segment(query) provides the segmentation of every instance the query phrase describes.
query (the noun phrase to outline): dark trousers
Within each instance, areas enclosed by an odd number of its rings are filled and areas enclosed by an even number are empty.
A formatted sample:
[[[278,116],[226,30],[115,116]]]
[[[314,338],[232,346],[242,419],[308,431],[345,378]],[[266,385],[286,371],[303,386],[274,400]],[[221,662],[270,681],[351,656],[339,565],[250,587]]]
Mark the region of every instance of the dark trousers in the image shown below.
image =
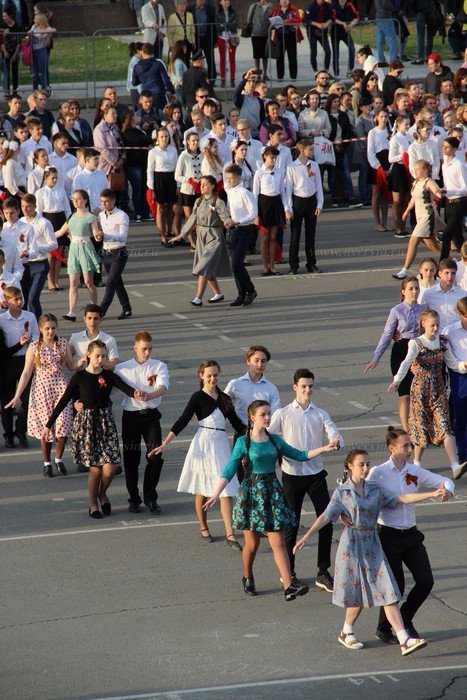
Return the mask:
[[[24,267],[24,271],[21,284],[24,300],[24,308],[33,313],[38,319],[42,314],[42,307],[40,301],[40,296],[46,281],[50,267],[48,259],[41,261],[26,263]]]
[[[146,446],[147,453],[160,445],[162,441],[160,421],[161,415],[157,408],[144,411],[123,411],[122,422],[123,461],[124,461],[126,485],[129,496],[128,502],[141,503],[138,486],[138,469],[141,457],[141,439],[143,439]],[[148,459],[146,465],[143,484],[143,499],[145,503],[150,499],[157,499],[158,495],[156,488],[159,481],[163,463],[162,455],[157,455]]]
[[[3,359],[1,386],[1,417],[5,436],[12,438],[17,433],[26,433],[27,429],[27,416],[30,387],[30,382],[27,386],[21,397],[21,404],[17,411],[16,428],[13,427],[13,420],[14,414],[12,408],[6,409],[3,407],[15,396],[17,382],[18,382],[24,368],[25,355],[12,357]]]
[[[298,68],[297,59],[297,41],[296,32],[285,33],[282,31],[278,31],[279,36],[278,40],[279,44],[279,56],[277,59],[277,76],[280,80],[284,77],[285,67],[285,54],[287,54],[289,65],[289,72],[291,80],[296,80]]]
[[[440,260],[444,259],[450,256],[450,245],[453,239],[459,251],[464,241],[463,228],[463,220],[467,213],[467,197],[462,197],[453,201],[447,200],[445,207],[446,226],[442,234],[442,244],[440,256]]]
[[[122,279],[122,274],[128,259],[128,254],[125,247],[114,250],[103,251],[103,265],[107,275],[104,297],[101,305],[102,313],[105,315],[113,300],[115,293],[116,293],[123,311],[131,311],[131,306],[127,292]]]
[[[284,493],[297,518],[297,527],[287,526],[285,530],[285,543],[290,562],[291,570],[295,571],[295,557],[293,553],[293,548],[296,542],[299,527],[301,511],[305,495],[310,496],[317,517],[323,513],[330,501],[328,487],[326,480],[327,472],[323,470],[317,474],[300,476],[295,476],[282,472],[282,484]],[[329,569],[331,562],[331,548],[333,528],[330,523],[319,531],[317,564],[319,572]]]
[[[10,89],[10,68],[11,66],[12,84],[13,91],[16,91],[18,89],[19,81],[19,60],[12,61],[4,57],[3,60],[3,88],[4,92],[9,93]]]
[[[197,30],[196,35],[196,49],[202,49],[205,55],[206,59],[208,79],[213,84],[217,76],[214,48],[217,43],[214,37],[214,29],[213,25],[208,25],[206,28],[206,34],[200,34]]]
[[[246,294],[254,291],[254,286],[246,269],[244,263],[244,259],[249,246],[254,227],[252,224],[245,226],[239,226],[231,230],[230,237],[230,243],[231,263],[235,281],[237,288],[239,297],[244,298]]]
[[[339,76],[339,46],[341,41],[347,46],[349,54],[348,59],[348,70],[350,71],[354,68],[355,52],[354,42],[351,37],[350,33],[346,33],[342,28],[342,32],[336,25],[332,25],[331,34],[331,38],[333,54],[333,68],[334,76]]]
[[[308,38],[310,46],[310,60],[312,67],[315,72],[318,70],[317,61],[317,46],[320,42],[324,52],[324,66],[326,70],[329,70],[331,59],[331,49],[329,41],[328,33],[326,30],[322,32],[322,36],[317,36],[313,27],[308,27]]]
[[[292,200],[293,218],[291,222],[291,235],[289,251],[289,264],[291,269],[295,269],[299,267],[299,252],[302,222],[305,221],[305,249],[307,266],[311,266],[316,265],[315,244],[316,220],[317,218],[315,212],[317,204],[316,194],[306,198],[293,195]]]
[[[425,535],[414,527],[403,531],[382,525],[379,529],[379,535],[382,547],[402,596],[404,594],[405,584],[403,565],[407,567],[414,578],[415,584],[408,594],[405,601],[400,607],[401,616],[405,624],[412,623],[413,618],[430,593],[434,583],[429,558],[423,543]],[[388,631],[390,630],[390,625],[385,615],[383,606],[381,606],[378,623],[378,629]]]
[[[461,463],[467,460],[467,375],[456,372],[449,369],[450,385],[450,400],[453,412],[453,423],[454,433],[458,455],[458,461]]]

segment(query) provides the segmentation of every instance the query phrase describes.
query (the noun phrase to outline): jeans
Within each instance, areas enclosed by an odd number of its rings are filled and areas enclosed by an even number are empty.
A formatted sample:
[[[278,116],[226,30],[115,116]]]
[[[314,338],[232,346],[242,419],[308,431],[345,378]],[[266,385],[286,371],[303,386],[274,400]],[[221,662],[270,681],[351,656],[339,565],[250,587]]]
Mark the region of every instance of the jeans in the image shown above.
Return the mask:
[[[416,12],[416,23],[417,45],[417,59],[423,60],[432,52],[433,46],[433,34],[431,33],[426,25],[425,12]],[[425,29],[426,31],[426,46],[425,43]]]
[[[161,414],[156,407],[145,412],[124,410],[122,416],[122,429],[123,459],[125,470],[126,485],[129,496],[129,502],[141,504],[138,487],[138,471],[141,455],[141,438],[143,438],[146,446],[146,454],[161,444],[162,440],[160,421]],[[158,494],[156,488],[159,481],[163,463],[162,455],[156,455],[146,460],[146,465],[143,484],[143,498],[145,503],[150,499],[157,499]]]
[[[467,375],[449,369],[450,383],[450,402],[453,410],[454,428],[454,434],[456,442],[459,464],[467,460]]]
[[[339,76],[339,46],[341,41],[348,47],[348,70],[350,71],[354,68],[355,54],[355,48],[354,43],[350,34],[343,31],[339,31],[336,27],[331,32],[333,63],[333,71],[335,77]]]
[[[149,211],[145,196],[146,190],[145,185],[146,171],[138,166],[129,166],[125,165],[125,171],[127,179],[131,185],[132,193],[132,201],[134,210],[136,215],[146,218],[149,218]]]
[[[40,301],[40,296],[46,281],[50,266],[47,259],[40,261],[27,263],[24,268],[24,273],[21,282],[24,299],[27,310],[33,313],[38,319],[42,314],[42,307]]]
[[[397,46],[398,42],[393,19],[376,19],[376,33],[377,53],[378,61],[381,62],[385,61],[384,50],[384,43],[385,39],[389,48],[389,62],[396,60],[397,56]]]
[[[293,218],[291,222],[291,234],[289,252],[289,267],[294,270],[299,267],[299,251],[302,223],[305,222],[305,246],[306,260],[307,268],[316,265],[315,244],[316,220],[316,216],[315,212],[317,203],[316,195],[304,198],[293,195],[292,200]]]
[[[405,583],[403,564],[408,568],[415,582],[405,601],[400,607],[400,611],[404,624],[412,623],[413,618],[430,593],[434,583],[430,563],[426,549],[423,544],[424,536],[416,527],[403,531],[389,527],[383,526],[378,529],[382,547],[401,594],[404,595]],[[385,615],[383,606],[381,606],[378,623],[378,630],[389,631],[390,627]]]
[[[366,164],[359,164],[355,166],[358,170],[358,186],[360,199],[362,203],[371,202],[372,196],[372,190],[371,185],[367,183],[368,165]]]
[[[323,48],[324,56],[324,66],[326,70],[329,70],[331,59],[331,49],[329,41],[328,33],[325,29],[321,36],[317,36],[313,27],[308,27],[308,38],[310,46],[310,60],[312,67],[315,72],[318,70],[317,63],[317,46],[319,42]]]
[[[344,150],[339,151],[335,149],[336,162],[336,166],[331,168],[328,173],[329,186],[333,200],[337,199],[336,178],[336,173],[339,173],[344,188],[345,194],[348,199],[354,199],[354,194],[353,187],[350,175],[350,169],[348,155],[346,151]]]
[[[255,291],[253,284],[247,271],[244,264],[244,259],[249,246],[250,241],[254,228],[253,224],[245,226],[239,226],[231,230],[230,239],[231,263],[235,281],[239,297],[243,299],[247,293],[251,293]]]
[[[330,500],[326,478],[327,472],[323,470],[317,474],[297,476],[282,472],[282,483],[284,495],[295,513],[299,524],[304,497],[308,494],[312,502],[317,517],[323,513]],[[319,531],[317,561],[319,571],[328,570],[331,564],[331,548],[333,528],[330,523]],[[295,557],[293,553],[293,548],[296,542],[299,525],[295,527],[286,526],[285,533],[285,543],[292,571],[295,571]]]
[[[12,86],[13,91],[16,91],[18,89],[19,79],[19,60],[13,61],[10,59],[3,58],[3,89],[7,94],[10,90],[10,68],[11,66]]]
[[[31,72],[33,85],[33,89],[38,89],[39,85],[43,89],[48,87],[47,73],[48,69],[48,56],[46,47],[40,49],[36,49],[32,51],[33,59],[31,67]]]
[[[101,305],[102,314],[105,315],[113,300],[115,292],[124,312],[131,311],[131,306],[127,292],[122,279],[122,274],[128,259],[128,254],[125,246],[115,250],[103,251],[103,265],[107,273],[105,292]]]

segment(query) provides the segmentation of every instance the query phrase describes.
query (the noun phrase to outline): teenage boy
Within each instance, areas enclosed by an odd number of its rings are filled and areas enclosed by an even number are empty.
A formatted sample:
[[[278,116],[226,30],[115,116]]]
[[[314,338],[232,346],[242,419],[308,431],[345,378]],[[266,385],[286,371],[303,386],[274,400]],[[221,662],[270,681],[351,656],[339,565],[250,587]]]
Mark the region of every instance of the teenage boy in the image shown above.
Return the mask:
[[[247,373],[236,379],[230,380],[224,391],[232,399],[236,413],[245,425],[247,424],[247,412],[249,404],[256,400],[264,400],[268,402],[270,406],[272,415],[280,406],[280,397],[277,387],[264,376],[267,365],[271,358],[271,354],[267,348],[261,345],[255,345],[248,348],[246,355],[246,364],[248,369]]]
[[[226,130],[227,124],[225,116],[221,112],[217,112],[211,115],[211,130],[207,136],[203,140],[200,144],[200,147],[202,151],[208,143],[208,139],[213,138],[218,144],[219,149],[218,152],[220,159],[224,165],[232,161],[232,154],[229,146],[230,142],[226,134]]]
[[[72,169],[76,167],[78,162],[76,157],[68,152],[69,142],[66,135],[59,132],[52,137],[53,152],[49,156],[49,165],[57,169],[58,177],[58,182],[65,190],[68,197],[71,197],[72,192],[71,183],[67,177],[67,173]]]
[[[191,121],[193,126],[187,129],[184,133],[183,138],[183,142],[186,149],[187,139],[190,133],[194,133],[198,135],[200,141],[209,136],[210,130],[205,127],[204,121],[204,117],[202,109],[195,107],[191,110]]]
[[[27,309],[34,314],[37,319],[43,313],[40,301],[40,296],[46,281],[50,266],[48,259],[48,255],[59,246],[51,222],[42,216],[38,215],[36,209],[36,199],[34,195],[28,193],[21,201],[23,216],[20,221],[32,227],[34,232],[33,239],[34,255],[30,255],[25,265],[25,280],[23,284],[25,291],[25,304],[27,298]]]
[[[313,144],[311,140],[303,139],[297,143],[298,158],[286,169],[286,199],[287,203],[285,215],[291,226],[291,236],[289,252],[289,274],[296,274],[299,267],[299,252],[302,222],[305,221],[305,241],[306,267],[308,271],[317,273],[321,272],[316,263],[315,241],[316,225],[317,218],[321,213],[323,206],[323,191],[319,166],[312,160],[313,154]]]
[[[26,171],[26,157],[24,153],[24,149],[25,145],[28,140],[29,136],[29,132],[27,127],[24,122],[20,122],[14,127],[13,131],[15,139],[19,142],[19,152],[17,158],[18,161],[22,166]]]
[[[46,150],[47,154],[51,154],[53,150],[52,144],[44,134],[44,130],[40,120],[38,118],[30,116],[26,118],[26,123],[30,137],[21,145],[21,151],[26,163],[26,171],[29,172],[33,167],[33,155],[35,150],[42,148]]]
[[[28,114],[27,116],[39,119],[43,128],[43,132],[48,139],[50,138],[52,126],[55,121],[55,118],[52,112],[46,108],[48,96],[46,92],[39,90],[35,90],[32,95],[34,106]]]
[[[7,311],[0,316],[0,329],[3,333],[5,341],[7,347],[17,346],[17,350],[10,356],[4,357],[2,361],[0,392],[2,406],[1,416],[4,432],[5,448],[16,448],[15,435],[22,447],[28,447],[29,443],[26,435],[27,425],[27,414],[29,398],[29,385],[21,396],[21,405],[17,412],[16,425],[13,427],[13,408],[5,409],[4,407],[12,399],[15,394],[17,384],[24,368],[25,356],[28,343],[39,339],[39,330],[35,316],[30,312],[22,310],[23,300],[21,289],[14,287],[7,287],[4,291],[4,301],[7,305]]]
[[[160,124],[161,116],[153,107],[153,96],[149,90],[142,90],[139,99],[139,107],[135,113],[136,125],[146,133],[150,138],[154,129],[157,129]]]
[[[128,259],[126,244],[129,228],[129,218],[127,214],[116,206],[116,196],[112,189],[107,188],[101,191],[100,199],[102,210],[98,217],[101,233],[95,240],[103,241],[103,265],[107,273],[104,296],[100,306],[104,317],[111,304],[116,293],[122,308],[121,313],[117,316],[117,320],[123,320],[132,317],[132,311],[129,297],[124,285],[122,274]]]
[[[455,285],[455,281],[457,270],[457,263],[449,258],[440,261],[438,275],[439,281],[432,288],[428,289],[423,299],[423,303],[430,309],[436,311],[440,317],[440,321],[439,328],[442,329],[449,325],[458,321],[459,317],[457,310],[457,302],[465,296],[465,292]]]
[[[21,281],[25,308],[27,308],[29,291],[31,286],[30,269],[26,264],[30,259],[34,260],[37,255],[37,248],[35,240],[33,227],[27,223],[20,220],[20,205],[18,200],[13,197],[8,197],[3,204],[3,212],[4,222],[1,234],[2,242],[16,246],[23,269],[23,273]]]
[[[250,306],[256,297],[257,293],[245,266],[245,256],[249,248],[255,228],[253,223],[257,216],[257,203],[254,195],[241,184],[242,170],[237,164],[231,164],[225,169],[226,189],[230,213],[235,226],[230,229],[230,249],[232,269],[237,289],[237,298],[229,305],[234,307],[239,306]]]
[[[22,101],[20,96],[16,93],[12,93],[8,98],[8,104],[9,108],[7,113],[4,115],[3,119],[8,122],[11,126],[11,133],[19,123],[24,123],[26,117],[21,111],[21,105]]]
[[[146,455],[162,443],[160,420],[161,414],[158,409],[162,398],[169,389],[169,372],[166,364],[152,357],[153,339],[149,332],[141,331],[134,336],[134,358],[117,365],[114,372],[132,387],[148,394],[148,400],[145,402],[125,397],[122,403],[123,412],[122,424],[123,459],[125,470],[126,487],[129,495],[129,513],[139,513],[142,501],[138,489],[138,469],[141,457],[141,438],[146,446]],[[162,455],[156,455],[147,459],[143,484],[143,501],[152,513],[160,513],[157,489],[163,463]]]
[[[315,378],[313,372],[307,369],[298,369],[293,376],[294,401],[286,406],[274,412],[269,429],[273,433],[281,434],[285,441],[297,449],[311,450],[324,446],[323,436],[338,449],[344,445],[344,441],[337,428],[326,411],[316,406],[312,401]],[[282,483],[285,496],[295,512],[298,523],[296,527],[287,526],[285,532],[285,541],[293,578],[296,579],[293,549],[296,542],[303,502],[306,495],[310,497],[317,517],[323,513],[330,501],[328,486],[326,479],[327,473],[324,469],[322,458],[319,456],[302,463],[284,457],[282,463]],[[328,524],[319,531],[317,564],[318,572],[315,582],[317,586],[329,592],[333,592],[333,580],[328,570],[331,565],[332,524]]]
[[[442,334],[447,338],[448,348],[445,354],[445,361],[449,370],[450,382],[450,401],[453,413],[453,426],[456,443],[459,466],[454,470],[453,475],[456,480],[461,478],[467,470],[467,295],[457,301],[457,310],[461,319],[442,330]]]
[[[89,343],[95,340],[100,340],[105,343],[107,350],[107,355],[103,365],[104,369],[114,370],[119,360],[117,343],[114,337],[101,330],[102,312],[100,306],[95,304],[89,304],[85,307],[83,317],[85,328],[84,330],[71,335],[69,342],[75,361],[80,363],[81,366],[86,366],[86,353]]]
[[[108,188],[108,181],[104,173],[98,169],[99,161],[99,153],[94,149],[86,149],[84,153],[84,167],[82,171],[76,175],[73,181],[72,190],[82,189],[88,193],[90,200],[90,210],[97,217],[102,210],[100,196],[102,190]]]
[[[443,190],[446,196],[446,226],[442,235],[442,244],[440,256],[441,261],[449,256],[452,240],[459,251],[464,241],[463,229],[464,218],[467,214],[467,168],[465,164],[460,162],[455,156],[460,144],[459,140],[453,137],[448,137],[443,142],[442,148],[443,158],[442,170],[443,180]]]

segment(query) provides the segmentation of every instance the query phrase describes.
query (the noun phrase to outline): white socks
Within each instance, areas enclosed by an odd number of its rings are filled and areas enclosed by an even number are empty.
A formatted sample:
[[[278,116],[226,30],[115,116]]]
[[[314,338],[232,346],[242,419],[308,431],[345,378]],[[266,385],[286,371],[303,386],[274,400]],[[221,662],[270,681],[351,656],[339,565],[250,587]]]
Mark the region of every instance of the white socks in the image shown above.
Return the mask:
[[[223,294],[217,293],[210,299],[209,300],[210,302],[214,302],[220,299],[221,299],[222,295]]]
[[[196,297],[195,297],[191,303],[194,305],[200,305],[202,304],[202,300],[200,298]]]
[[[354,630],[353,625],[349,625],[346,623],[344,623],[342,630],[346,635],[349,634],[353,634]]]
[[[399,272],[394,275],[394,277],[400,279],[404,279],[409,273],[409,269],[403,267]]]
[[[405,643],[409,638],[409,636],[405,628],[404,629],[396,633],[397,635],[398,640],[401,645]]]

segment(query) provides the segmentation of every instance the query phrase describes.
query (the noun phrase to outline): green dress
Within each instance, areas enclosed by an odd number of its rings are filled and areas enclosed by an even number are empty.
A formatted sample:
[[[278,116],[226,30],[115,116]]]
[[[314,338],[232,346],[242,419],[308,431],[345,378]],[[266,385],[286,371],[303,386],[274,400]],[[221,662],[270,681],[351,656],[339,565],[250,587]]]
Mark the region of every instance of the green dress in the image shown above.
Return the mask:
[[[68,275],[76,275],[82,272],[86,273],[91,271],[98,272],[100,268],[100,261],[95,251],[92,243],[90,239],[92,231],[92,224],[98,221],[92,213],[87,213],[81,218],[75,212],[68,221],[70,243],[67,268]]]

